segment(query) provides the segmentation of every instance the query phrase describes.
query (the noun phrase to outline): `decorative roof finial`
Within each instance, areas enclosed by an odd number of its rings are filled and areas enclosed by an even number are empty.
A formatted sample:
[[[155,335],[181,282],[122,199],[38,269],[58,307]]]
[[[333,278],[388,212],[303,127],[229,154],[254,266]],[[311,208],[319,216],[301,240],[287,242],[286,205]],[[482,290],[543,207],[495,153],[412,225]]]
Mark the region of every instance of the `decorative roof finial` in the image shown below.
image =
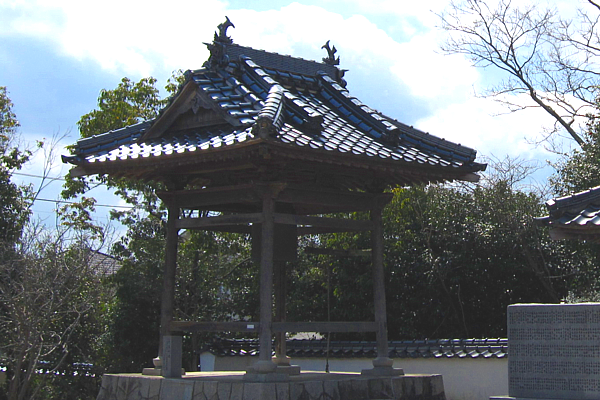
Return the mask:
[[[227,34],[227,30],[230,26],[236,28],[226,15],[226,21],[218,25],[218,33],[214,32],[214,38],[213,43],[204,43],[210,51],[210,56],[208,61],[204,63],[204,67],[209,68],[223,67],[229,63],[229,58],[226,53],[226,46],[234,43],[233,41]]]
[[[222,43],[230,44],[234,43],[231,37],[227,36],[227,30],[230,26],[231,27],[235,28],[235,25],[231,22],[227,16],[226,17],[226,21],[218,25],[218,27],[219,33],[215,32],[214,37],[214,41]]]
[[[330,46],[330,40],[328,40],[322,47],[322,49],[326,49],[327,53],[328,53],[328,57],[322,59],[325,64],[329,65],[336,66],[340,64],[340,60],[339,55],[336,59],[335,54],[337,50],[334,45],[332,49]]]

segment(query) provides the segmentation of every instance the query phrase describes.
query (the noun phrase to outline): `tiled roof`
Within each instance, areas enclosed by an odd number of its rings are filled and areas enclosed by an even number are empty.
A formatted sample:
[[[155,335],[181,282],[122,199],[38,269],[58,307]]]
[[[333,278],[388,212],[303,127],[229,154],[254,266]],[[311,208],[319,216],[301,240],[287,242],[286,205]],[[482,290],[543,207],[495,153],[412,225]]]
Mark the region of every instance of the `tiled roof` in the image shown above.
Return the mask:
[[[508,339],[440,339],[436,340],[389,341],[389,357],[394,358],[503,358],[508,355]],[[329,357],[334,358],[373,358],[377,356],[376,343],[361,341],[330,341],[329,346]],[[258,341],[253,339],[224,339],[208,346],[207,350],[218,356],[225,357],[232,356],[258,356]],[[287,355],[293,358],[318,357],[326,357],[328,342],[324,340],[287,340]]]
[[[90,265],[98,274],[107,275],[113,275],[122,267],[118,260],[114,257],[103,253],[99,251],[91,251]]]
[[[439,174],[431,177],[432,182],[447,179],[476,179],[474,173],[485,169],[485,165],[475,162],[476,151],[428,134],[401,123],[368,107],[353,96],[345,89],[341,71],[332,65],[267,52],[237,45],[220,43],[221,56],[226,62],[186,73],[186,81],[177,95],[156,119],[94,137],[78,140],[73,155],[63,160],[87,169],[85,173],[102,173],[101,163],[138,161],[150,163],[158,157],[162,160],[172,156],[201,158],[215,150],[232,150],[239,146],[266,141],[298,149],[303,148],[323,157],[330,155],[353,157],[360,163],[384,163],[412,168],[425,167]],[[173,125],[161,131],[161,121],[168,119],[170,115],[193,115],[204,117],[200,123]],[[193,90],[193,99],[185,100],[182,92]],[[189,109],[174,110],[186,101]]]
[[[549,214],[547,217],[536,218],[537,222],[542,225],[550,226],[551,230],[551,236],[555,239],[571,238],[574,239],[587,239],[596,240],[600,239],[600,186],[582,192],[560,198],[549,200],[546,204]]]
[[[328,74],[331,78],[335,79],[338,70],[335,66],[329,65],[319,62],[274,53],[233,44],[227,45],[226,53],[230,60],[236,60],[244,56],[253,60],[256,64],[260,65],[264,68],[306,76],[314,76],[321,72]]]

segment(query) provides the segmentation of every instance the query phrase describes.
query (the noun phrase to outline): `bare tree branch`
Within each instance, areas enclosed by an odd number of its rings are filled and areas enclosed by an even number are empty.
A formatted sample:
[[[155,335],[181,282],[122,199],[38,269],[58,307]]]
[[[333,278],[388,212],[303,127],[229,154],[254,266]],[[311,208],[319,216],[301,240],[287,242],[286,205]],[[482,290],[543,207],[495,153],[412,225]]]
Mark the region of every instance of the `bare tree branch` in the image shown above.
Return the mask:
[[[577,18],[572,21],[563,20],[554,9],[543,9],[538,5],[516,5],[509,0],[501,0],[492,7],[490,2],[476,0],[451,1],[448,10],[440,15],[442,27],[450,33],[450,37],[442,48],[447,54],[463,54],[477,67],[495,67],[506,76],[499,85],[490,89],[486,96],[498,98],[513,111],[528,108],[520,102],[516,95],[527,94],[537,107],[542,109],[581,146],[585,143],[575,122],[579,117],[587,117],[595,110],[600,80],[600,71],[597,67],[600,55],[600,37],[598,29],[600,23],[599,2],[588,0],[595,10],[578,10]]]

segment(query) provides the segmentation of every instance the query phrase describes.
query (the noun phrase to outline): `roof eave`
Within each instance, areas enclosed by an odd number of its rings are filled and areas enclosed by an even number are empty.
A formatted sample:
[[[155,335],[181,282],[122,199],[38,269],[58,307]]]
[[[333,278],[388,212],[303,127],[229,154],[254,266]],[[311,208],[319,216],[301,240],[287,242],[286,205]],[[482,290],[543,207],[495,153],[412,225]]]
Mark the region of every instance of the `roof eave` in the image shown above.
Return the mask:
[[[214,162],[219,159],[230,159],[233,153],[242,149],[251,150],[255,147],[261,147],[259,153],[261,157],[270,157],[276,154],[283,159],[298,160],[304,160],[321,164],[346,166],[351,165],[353,169],[378,171],[383,176],[405,175],[415,177],[419,175],[419,179],[411,178],[416,182],[438,182],[458,180],[472,182],[476,182],[481,178],[475,173],[482,169],[479,164],[469,167],[444,167],[422,164],[416,164],[372,157],[355,156],[351,154],[304,148],[300,148],[275,141],[271,137],[259,138],[205,152],[201,152],[193,154],[194,162],[188,153],[189,160],[185,162],[199,163]],[[162,158],[159,162],[151,157],[146,159],[126,160],[119,160],[91,163],[84,161],[71,170],[71,176],[78,177],[88,175],[123,172],[125,166],[147,166],[149,175],[159,176],[165,165],[180,162],[187,156],[182,154],[167,158]],[[238,156],[247,158],[247,152]],[[272,151],[270,156],[265,155]],[[151,172],[154,168],[156,173]]]

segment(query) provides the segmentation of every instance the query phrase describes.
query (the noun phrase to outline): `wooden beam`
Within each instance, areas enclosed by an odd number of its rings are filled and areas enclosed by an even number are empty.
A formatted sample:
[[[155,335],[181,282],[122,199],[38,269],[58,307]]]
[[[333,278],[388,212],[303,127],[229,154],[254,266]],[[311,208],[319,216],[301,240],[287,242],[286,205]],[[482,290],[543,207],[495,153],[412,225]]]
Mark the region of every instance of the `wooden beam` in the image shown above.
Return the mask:
[[[315,235],[331,233],[346,232],[346,230],[336,229],[332,228],[316,227],[311,227],[302,226],[297,228],[298,234],[298,236],[313,235]],[[353,231],[355,230],[350,230]]]
[[[252,228],[249,224],[248,226],[240,225],[235,226],[233,225],[218,225],[214,226],[202,228],[202,230],[212,232],[234,233],[245,234],[252,234]]]
[[[203,189],[189,190],[182,190],[170,192],[161,192],[157,193],[158,197],[162,199],[166,204],[174,203],[183,208],[203,210],[212,210],[212,207],[227,204],[252,203],[260,203],[261,197],[254,191],[255,185],[251,184],[231,186]]]
[[[378,328],[378,323],[369,321],[338,321],[334,322],[274,322],[271,324],[273,332],[376,332]],[[178,332],[258,332],[260,327],[260,322],[254,322],[239,321],[229,322],[203,322],[181,321],[172,321],[169,327],[169,331],[173,333]]]
[[[372,229],[373,223],[367,220],[357,220],[338,218],[330,218],[311,216],[304,216],[289,214],[275,213],[274,217],[277,224],[286,224],[300,226],[304,225],[305,226],[319,227],[331,229],[335,229],[338,231],[367,231]]]
[[[569,240],[586,240],[596,242],[600,242],[600,229],[584,229],[570,228],[556,227],[550,226],[549,233],[551,239],[556,240],[560,240],[564,239]]]
[[[373,225],[371,221],[367,220],[358,220],[339,218],[331,218],[311,216],[303,216],[291,214],[275,213],[274,216],[276,224],[302,226],[306,229],[301,234],[322,233],[356,231],[367,231],[371,230]],[[192,229],[240,232],[246,233],[251,231],[249,224],[260,224],[264,221],[261,213],[244,213],[240,214],[222,215],[213,217],[193,218],[182,218],[178,220],[176,225],[178,229]],[[234,230],[228,230],[227,227],[234,227]]]
[[[350,209],[354,211],[365,211],[370,210],[372,203],[374,197],[393,197],[392,193],[375,194],[360,192],[343,192],[309,189],[288,187],[279,194],[277,201],[297,204],[321,206],[337,208]]]
[[[253,223],[263,223],[263,217],[262,213],[248,213],[246,214],[239,214],[223,215],[211,217],[195,218],[182,218],[177,221],[177,229],[204,229],[214,227],[220,227],[246,225]]]
[[[376,332],[378,329],[378,323],[374,322],[361,322],[357,321],[355,322],[272,322],[272,328],[273,332]]]
[[[380,193],[376,194],[361,192],[338,191],[292,187],[284,183],[262,183],[189,190],[183,190],[172,192],[160,192],[156,194],[167,204],[173,203],[183,208],[214,211],[228,207],[234,209],[241,207],[253,206],[260,210],[262,194],[266,192],[272,192],[276,202],[281,203],[293,204],[297,212],[302,213],[307,210],[306,214],[323,214],[336,212],[369,211],[373,201],[380,198],[386,203],[394,196],[389,193]]]
[[[366,249],[362,250],[358,249],[350,249],[346,250],[340,249],[320,248],[310,247],[305,247],[303,252],[310,254],[324,255],[328,255],[346,257],[371,257],[371,249]]]
[[[260,323],[256,322],[243,322],[239,321],[229,322],[202,322],[180,321],[175,321],[170,323],[170,332],[184,332],[182,331],[191,332],[258,332]]]

